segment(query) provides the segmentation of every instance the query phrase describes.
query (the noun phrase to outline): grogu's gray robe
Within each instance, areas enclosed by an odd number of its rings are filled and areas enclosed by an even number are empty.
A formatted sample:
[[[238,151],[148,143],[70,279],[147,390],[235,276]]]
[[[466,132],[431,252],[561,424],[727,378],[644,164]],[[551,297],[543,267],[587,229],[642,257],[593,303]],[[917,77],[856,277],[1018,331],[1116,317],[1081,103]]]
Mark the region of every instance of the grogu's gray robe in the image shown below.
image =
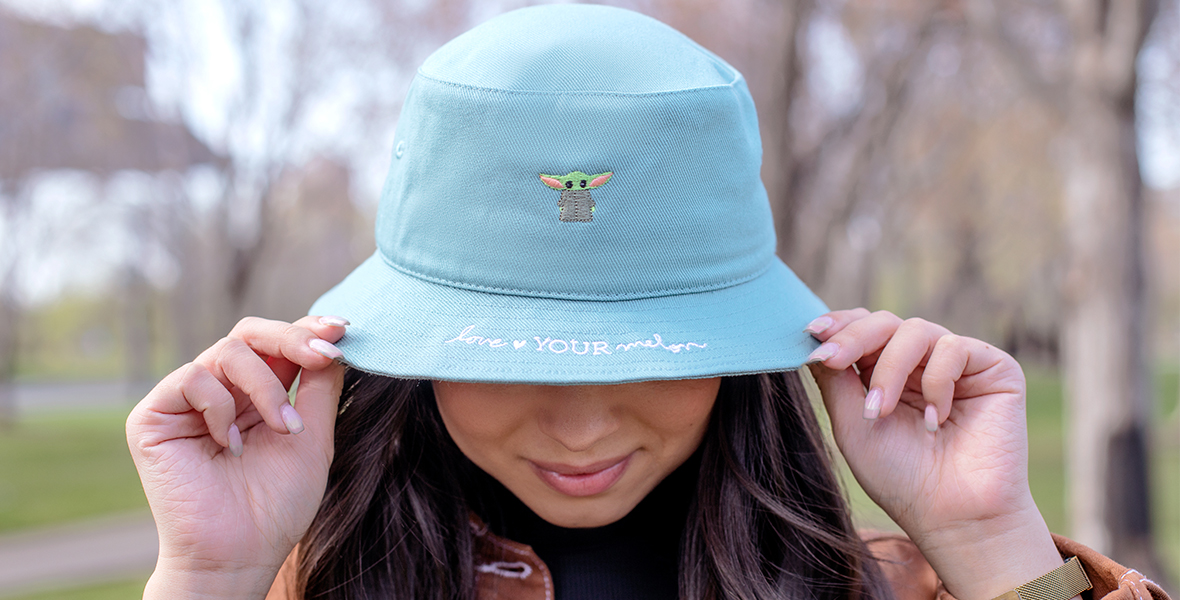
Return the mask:
[[[568,222],[592,222],[593,210],[595,205],[589,189],[564,189],[561,193],[558,203],[560,210],[560,220]]]

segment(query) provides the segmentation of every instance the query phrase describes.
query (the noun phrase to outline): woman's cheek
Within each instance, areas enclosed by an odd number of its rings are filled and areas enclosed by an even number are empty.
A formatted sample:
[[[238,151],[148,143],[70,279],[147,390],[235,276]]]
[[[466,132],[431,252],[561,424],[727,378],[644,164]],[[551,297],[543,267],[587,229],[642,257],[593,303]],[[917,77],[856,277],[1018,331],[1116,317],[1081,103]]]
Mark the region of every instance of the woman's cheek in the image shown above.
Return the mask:
[[[719,381],[705,380],[702,385],[695,385],[690,388],[661,401],[649,403],[649,408],[642,417],[651,430],[661,432],[664,439],[677,445],[690,444],[694,450],[705,434],[715,404]]]
[[[498,403],[486,394],[479,394],[466,386],[442,382],[434,382],[437,405],[445,427],[452,439],[464,454],[478,464],[488,451],[503,449],[515,428],[510,404],[494,408]]]

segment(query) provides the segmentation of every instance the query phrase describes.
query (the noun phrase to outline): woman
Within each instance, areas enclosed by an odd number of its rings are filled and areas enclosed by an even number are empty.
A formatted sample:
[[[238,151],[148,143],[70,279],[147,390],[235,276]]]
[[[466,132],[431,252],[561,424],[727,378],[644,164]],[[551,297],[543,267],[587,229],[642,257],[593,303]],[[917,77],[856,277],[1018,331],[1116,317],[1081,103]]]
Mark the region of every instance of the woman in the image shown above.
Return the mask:
[[[161,533],[160,559],[144,596],[415,598],[643,598],[930,597],[943,587],[958,598],[987,600],[1031,582],[1051,598],[1066,600],[1083,589],[1082,567],[1061,554],[1081,555],[1099,593],[1164,597],[1161,590],[1097,555],[1050,535],[1027,487],[1022,372],[1009,355],[933,324],[860,309],[831,312],[777,259],[769,209],[759,177],[761,151],[754,108],[741,76],[723,61],[660,23],[620,9],[564,4],[514,11],[458,37],[423,63],[404,106],[377,224],[378,252],[312,307],[312,315],[293,324],[247,319],[195,361],[166,377],[127,420],[131,447]],[[862,543],[851,526],[796,368],[810,363],[840,447],[859,482],[909,535]],[[299,378],[293,406],[286,393]]]

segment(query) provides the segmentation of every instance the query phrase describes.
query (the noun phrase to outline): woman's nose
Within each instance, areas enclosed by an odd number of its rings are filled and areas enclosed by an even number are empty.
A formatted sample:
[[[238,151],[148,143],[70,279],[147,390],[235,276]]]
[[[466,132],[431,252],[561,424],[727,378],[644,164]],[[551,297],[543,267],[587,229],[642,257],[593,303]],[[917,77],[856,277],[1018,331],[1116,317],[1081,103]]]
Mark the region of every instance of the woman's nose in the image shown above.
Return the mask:
[[[543,433],[558,442],[570,452],[581,452],[589,450],[619,429],[620,422],[611,404],[601,390],[593,389],[600,386],[562,386],[557,388],[547,401],[545,409],[540,412],[538,425]]]

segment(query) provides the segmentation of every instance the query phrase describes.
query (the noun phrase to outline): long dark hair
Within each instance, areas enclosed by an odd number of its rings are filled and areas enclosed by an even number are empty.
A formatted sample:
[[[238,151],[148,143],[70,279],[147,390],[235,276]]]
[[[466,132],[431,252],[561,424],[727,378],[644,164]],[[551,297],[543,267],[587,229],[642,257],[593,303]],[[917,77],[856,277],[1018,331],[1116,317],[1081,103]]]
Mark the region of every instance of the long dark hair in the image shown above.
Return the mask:
[[[681,542],[680,596],[687,600],[759,599],[890,600],[891,592],[853,527],[809,398],[796,372],[724,378],[701,450],[701,473]],[[470,486],[489,480],[456,447],[442,425],[429,383],[380,377],[352,370],[346,374],[327,489],[320,510],[300,545],[296,593],[304,598],[471,600],[474,596],[473,542],[469,521]]]

